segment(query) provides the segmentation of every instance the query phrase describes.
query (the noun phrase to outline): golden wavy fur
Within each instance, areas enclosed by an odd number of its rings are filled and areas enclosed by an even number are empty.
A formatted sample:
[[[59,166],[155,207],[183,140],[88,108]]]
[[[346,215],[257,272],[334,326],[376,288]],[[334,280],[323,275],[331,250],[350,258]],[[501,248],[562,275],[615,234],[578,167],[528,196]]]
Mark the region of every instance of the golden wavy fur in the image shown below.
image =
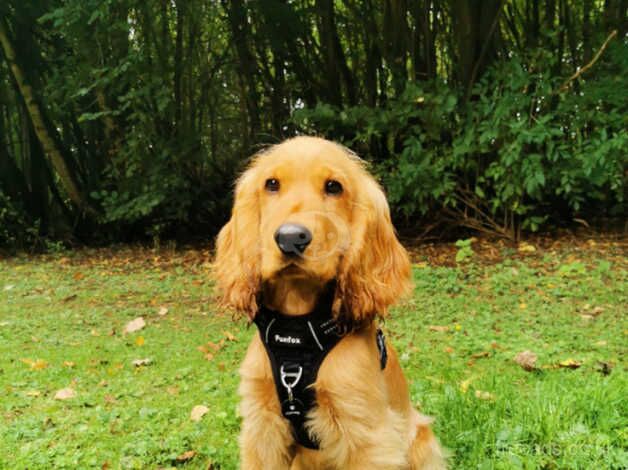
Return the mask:
[[[390,345],[388,366],[381,372],[375,338],[375,318],[387,316],[387,308],[409,290],[410,284],[410,265],[407,253],[396,238],[384,194],[358,157],[340,145],[315,137],[297,137],[272,147],[256,157],[237,182],[232,217],[217,238],[216,277],[224,304],[253,318],[261,302],[288,315],[304,314],[312,310],[325,285],[332,279],[337,282],[334,312],[348,332],[324,360],[315,383],[317,405],[308,416],[308,431],[320,440],[320,450],[313,451],[294,444],[287,420],[282,417],[268,358],[258,334],[252,340],[240,370],[241,413],[243,421],[240,439],[242,469],[302,470],[435,469],[445,468],[442,452],[429,427],[429,420],[415,411],[411,404],[407,385],[394,350]],[[287,222],[302,224],[310,230],[313,239],[300,257],[287,257],[279,249],[274,239],[276,228]],[[333,193],[325,189],[329,181],[339,184],[341,191]]]

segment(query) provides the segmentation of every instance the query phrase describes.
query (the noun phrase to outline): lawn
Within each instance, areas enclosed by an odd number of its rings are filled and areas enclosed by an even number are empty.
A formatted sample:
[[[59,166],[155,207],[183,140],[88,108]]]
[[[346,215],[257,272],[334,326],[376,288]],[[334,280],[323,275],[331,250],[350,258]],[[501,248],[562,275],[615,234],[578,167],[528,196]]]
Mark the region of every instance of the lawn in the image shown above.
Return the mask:
[[[122,248],[115,250],[87,250],[36,257],[16,257],[0,261],[0,468],[39,469],[62,468],[162,468],[235,469],[238,465],[237,367],[254,329],[214,307],[209,252],[188,250],[175,252]],[[619,469],[628,467],[625,346],[628,342],[626,249],[620,243],[591,240],[545,247],[500,248],[491,264],[469,252],[465,264],[455,265],[453,251],[445,251],[445,263],[436,263],[419,247],[415,251],[413,296],[395,309],[385,324],[388,338],[398,347],[415,404],[425,413],[435,416],[434,430],[451,454],[452,469]],[[513,358],[526,349],[538,356],[534,370],[526,371]],[[134,332],[124,332],[131,321],[143,316],[145,325]]]

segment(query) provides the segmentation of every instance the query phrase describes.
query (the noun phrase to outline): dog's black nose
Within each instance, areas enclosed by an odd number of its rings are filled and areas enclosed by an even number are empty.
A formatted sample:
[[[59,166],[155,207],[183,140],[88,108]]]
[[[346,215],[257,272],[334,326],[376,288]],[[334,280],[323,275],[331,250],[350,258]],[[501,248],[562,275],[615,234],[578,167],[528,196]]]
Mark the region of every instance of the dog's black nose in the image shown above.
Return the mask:
[[[312,240],[312,234],[305,226],[293,223],[287,223],[280,226],[275,233],[274,237],[277,244],[282,253],[286,255],[295,255],[300,256]]]

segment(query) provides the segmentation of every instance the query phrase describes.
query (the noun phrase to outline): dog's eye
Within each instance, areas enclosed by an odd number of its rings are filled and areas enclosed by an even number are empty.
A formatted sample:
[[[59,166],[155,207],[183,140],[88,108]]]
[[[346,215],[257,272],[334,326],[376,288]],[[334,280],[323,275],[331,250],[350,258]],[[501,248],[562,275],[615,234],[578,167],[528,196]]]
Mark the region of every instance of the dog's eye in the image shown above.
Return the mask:
[[[342,193],[343,189],[342,184],[335,180],[327,180],[325,183],[325,187],[324,187],[326,194],[333,195],[337,195]]]
[[[280,187],[280,185],[279,180],[278,180],[274,178],[271,178],[266,180],[265,185],[265,189],[270,192],[278,192]]]

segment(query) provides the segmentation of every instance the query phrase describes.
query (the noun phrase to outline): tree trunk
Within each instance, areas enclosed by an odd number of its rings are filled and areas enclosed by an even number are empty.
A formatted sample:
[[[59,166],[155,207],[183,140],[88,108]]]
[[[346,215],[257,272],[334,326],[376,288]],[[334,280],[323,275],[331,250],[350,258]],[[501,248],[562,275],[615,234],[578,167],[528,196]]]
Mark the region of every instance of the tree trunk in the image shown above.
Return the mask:
[[[405,88],[408,80],[406,63],[410,39],[408,31],[407,16],[408,7],[406,0],[387,0],[384,7],[383,34],[385,44],[386,58],[392,74],[392,79],[393,87],[397,96],[401,94]]]
[[[249,143],[254,139],[256,134],[260,131],[260,125],[259,94],[256,87],[256,74],[257,66],[253,55],[249,48],[249,28],[246,6],[242,0],[231,0],[233,1],[222,0],[222,3],[227,13],[238,58],[239,72],[242,92],[248,116],[249,132]]]
[[[174,104],[175,108],[174,119],[174,125],[177,132],[180,132],[183,124],[181,121],[182,117],[182,84],[183,62],[183,45],[184,21],[183,2],[178,1],[175,8],[176,14],[176,34],[174,58]]]
[[[340,83],[344,83],[347,95],[348,104],[353,106],[356,102],[356,95],[354,78],[347,64],[338,34],[335,18],[334,5],[334,0],[316,0],[316,5],[319,16],[319,27],[320,39],[325,61],[329,96],[333,104],[342,105],[342,96]]]
[[[8,34],[8,30],[4,19],[0,19],[0,40],[8,63],[24,100],[35,131],[44,151],[48,155],[55,170],[59,176],[68,196],[74,205],[81,208],[89,208],[76,182],[54,137],[54,129],[49,129],[46,125],[43,111],[35,98],[33,90],[16,60],[16,53]]]

